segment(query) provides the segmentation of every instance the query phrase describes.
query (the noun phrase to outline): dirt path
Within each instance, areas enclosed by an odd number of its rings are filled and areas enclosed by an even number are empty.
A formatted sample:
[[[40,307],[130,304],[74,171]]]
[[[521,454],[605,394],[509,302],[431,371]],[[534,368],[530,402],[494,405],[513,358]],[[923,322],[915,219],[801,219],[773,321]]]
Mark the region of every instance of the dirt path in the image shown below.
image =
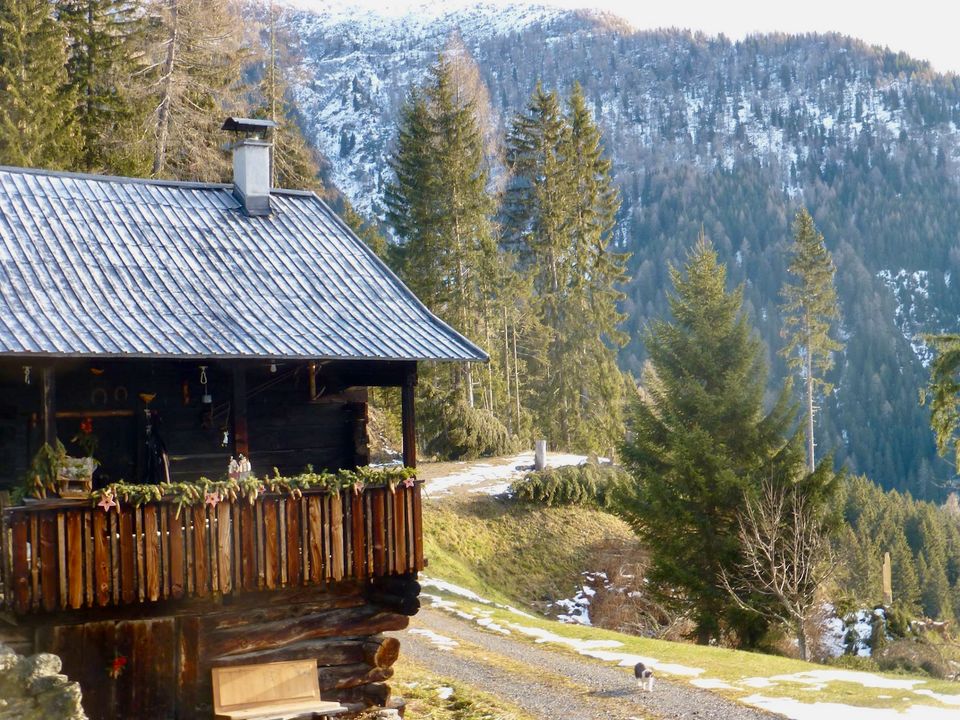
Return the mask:
[[[632,718],[650,720],[694,719],[699,720],[770,720],[776,716],[741,705],[718,694],[659,677],[653,694],[640,692],[628,670],[490,632],[436,609],[423,608],[411,623],[411,630],[426,629],[460,644],[452,649],[442,649],[428,636],[408,631],[399,634],[405,655],[439,675],[453,678],[510,701],[537,716],[549,720],[628,720]]]

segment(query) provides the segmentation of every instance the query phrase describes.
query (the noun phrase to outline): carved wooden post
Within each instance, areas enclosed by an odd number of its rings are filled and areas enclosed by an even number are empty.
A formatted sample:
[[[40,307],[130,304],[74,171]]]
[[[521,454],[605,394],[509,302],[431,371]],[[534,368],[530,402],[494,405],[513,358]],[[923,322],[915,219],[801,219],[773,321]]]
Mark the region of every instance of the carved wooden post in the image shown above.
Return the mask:
[[[403,445],[403,462],[406,467],[415,468],[417,459],[416,446],[416,432],[414,398],[414,390],[417,379],[416,369],[415,367],[406,374],[401,390],[402,429]]]
[[[883,563],[882,577],[884,602],[887,607],[892,606],[893,602],[892,585],[892,578],[891,557],[889,552],[885,552]]]
[[[55,392],[55,375],[53,366],[47,366],[42,369],[42,383],[41,420],[43,431],[43,441],[53,447],[56,443],[57,438],[56,423]]]
[[[247,417],[247,395],[246,368],[242,363],[233,366],[233,410],[232,414],[233,428],[234,454],[239,455],[249,456],[249,447]]]

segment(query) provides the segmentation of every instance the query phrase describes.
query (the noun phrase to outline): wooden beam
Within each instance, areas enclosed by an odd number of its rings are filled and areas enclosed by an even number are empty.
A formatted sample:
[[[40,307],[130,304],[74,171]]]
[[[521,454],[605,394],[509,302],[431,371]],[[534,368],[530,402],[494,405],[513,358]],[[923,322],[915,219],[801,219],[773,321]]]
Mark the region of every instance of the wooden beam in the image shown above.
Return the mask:
[[[241,364],[233,366],[233,397],[232,410],[234,453],[240,455],[249,456],[249,442],[247,416],[247,394],[246,367]]]
[[[42,375],[41,420],[43,431],[43,442],[53,447],[56,443],[57,437],[55,403],[55,375],[53,366],[43,367]]]
[[[415,468],[417,459],[416,442],[416,428],[414,398],[414,391],[417,379],[416,365],[405,376],[401,391],[402,432],[403,446],[403,462],[406,467]]]

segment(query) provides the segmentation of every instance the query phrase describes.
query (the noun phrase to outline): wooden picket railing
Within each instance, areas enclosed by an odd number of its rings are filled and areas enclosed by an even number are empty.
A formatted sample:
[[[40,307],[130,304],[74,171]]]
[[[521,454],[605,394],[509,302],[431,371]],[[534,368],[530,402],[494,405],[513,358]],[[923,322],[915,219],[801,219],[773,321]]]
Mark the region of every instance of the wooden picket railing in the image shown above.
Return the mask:
[[[176,503],[161,501],[107,512],[86,502],[55,501],[8,508],[3,513],[3,604],[16,613],[71,610],[228,595],[251,591],[313,585],[407,573],[424,569],[420,482],[408,488],[369,488],[359,492],[306,492],[299,499],[286,495],[262,495],[252,504],[246,499],[209,506],[185,507],[178,513]]]

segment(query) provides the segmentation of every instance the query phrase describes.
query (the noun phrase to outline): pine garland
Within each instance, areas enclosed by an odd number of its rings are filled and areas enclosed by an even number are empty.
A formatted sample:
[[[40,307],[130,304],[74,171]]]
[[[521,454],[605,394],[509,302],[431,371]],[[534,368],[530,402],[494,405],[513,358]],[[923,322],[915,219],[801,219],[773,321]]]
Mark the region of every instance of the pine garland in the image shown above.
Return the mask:
[[[167,500],[176,504],[179,512],[182,508],[205,504],[208,495],[216,495],[220,501],[234,502],[243,497],[252,505],[262,493],[285,494],[295,498],[301,497],[304,491],[313,490],[337,491],[353,488],[358,491],[370,487],[387,487],[393,492],[398,484],[416,476],[416,470],[407,467],[385,468],[360,467],[353,470],[342,469],[335,472],[314,472],[310,469],[303,473],[293,476],[282,476],[275,467],[273,476],[259,477],[251,476],[240,479],[212,480],[203,476],[195,481],[184,481],[173,483],[145,484],[135,484],[122,481],[110,484],[90,494],[94,506],[106,498],[138,507],[146,503]]]

